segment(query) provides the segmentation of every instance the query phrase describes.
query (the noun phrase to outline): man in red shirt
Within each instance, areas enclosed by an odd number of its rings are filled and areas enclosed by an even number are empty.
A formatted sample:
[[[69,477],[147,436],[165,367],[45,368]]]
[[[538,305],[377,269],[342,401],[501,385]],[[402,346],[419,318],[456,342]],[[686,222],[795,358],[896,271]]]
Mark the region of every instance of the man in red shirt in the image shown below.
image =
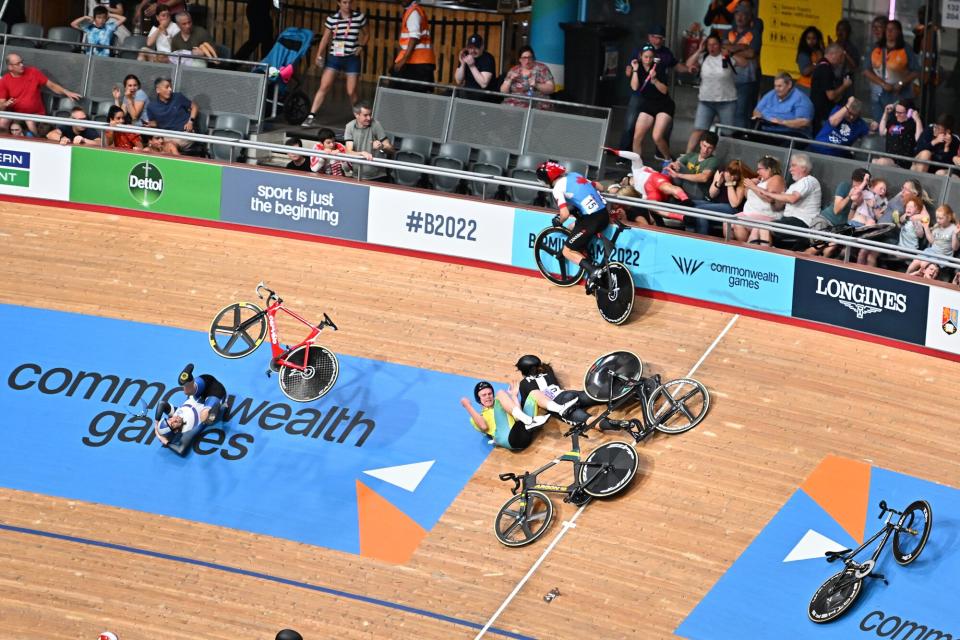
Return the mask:
[[[7,72],[0,80],[0,110],[26,114],[44,115],[45,111],[41,96],[41,88],[45,87],[56,94],[68,97],[76,101],[81,98],[80,94],[67,90],[48,78],[38,68],[25,66],[22,57],[14,52],[6,56]],[[26,125],[34,135],[38,135],[36,122],[27,120]],[[0,129],[7,129],[12,121],[8,118],[0,118]]]

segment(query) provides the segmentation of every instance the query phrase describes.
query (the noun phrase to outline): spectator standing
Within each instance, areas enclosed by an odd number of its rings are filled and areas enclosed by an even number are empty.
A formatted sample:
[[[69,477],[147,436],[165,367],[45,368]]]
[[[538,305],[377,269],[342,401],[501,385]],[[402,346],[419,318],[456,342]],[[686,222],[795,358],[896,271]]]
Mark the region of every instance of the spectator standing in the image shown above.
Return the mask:
[[[519,49],[519,62],[508,71],[500,87],[500,92],[515,95],[544,98],[549,97],[555,90],[554,78],[549,68],[544,64],[537,61],[534,50],[528,44]],[[526,107],[530,101],[512,98],[506,98],[502,103],[514,106]],[[535,107],[543,108],[543,103],[537,103]]]
[[[858,140],[869,133],[870,127],[861,117],[862,102],[854,97],[850,97],[844,105],[835,107],[815,138],[817,141],[850,147]],[[843,152],[833,147],[814,145],[810,149],[824,155],[840,156]]]
[[[735,21],[734,12],[740,0],[711,0],[703,19],[704,26],[725,25],[731,25]]]
[[[169,55],[172,51],[172,38],[180,32],[179,26],[173,21],[170,9],[164,6],[159,9],[156,13],[157,24],[151,27],[147,36],[146,46],[138,56],[139,60],[165,63],[169,62]]]
[[[115,105],[121,108],[130,118],[131,122],[139,126],[146,126],[148,121],[146,114],[146,106],[149,101],[147,94],[142,90],[140,80],[136,75],[128,74],[124,79],[122,92],[119,86],[114,87],[112,91]]]
[[[854,43],[850,40],[852,31],[852,26],[849,20],[843,18],[836,23],[835,31],[836,37],[832,42],[828,36],[828,44],[837,44],[841,46],[844,52],[844,57],[840,74],[841,78],[847,74],[852,75],[860,69],[861,61],[861,53]]]
[[[641,96],[641,105],[634,132],[633,143],[633,153],[640,155],[644,138],[651,129],[658,159],[667,162],[672,161],[668,136],[675,109],[675,104],[668,94],[667,71],[656,62],[655,51],[652,45],[645,45],[642,49],[639,59],[632,60],[631,89]]]
[[[81,98],[80,94],[66,89],[47,77],[39,69],[24,65],[22,56],[16,53],[8,53],[6,57],[7,73],[0,77],[0,109],[25,114],[46,115],[40,91],[44,87],[56,94],[68,97],[75,101]],[[36,121],[26,120],[27,127],[34,135],[38,135]],[[10,119],[0,117],[0,129],[9,127]]]
[[[192,16],[185,11],[174,15],[179,32],[170,37],[172,53],[181,55],[190,54],[195,58],[179,62],[188,66],[206,67],[206,63],[201,58],[217,59],[216,49],[212,46],[212,41],[207,31],[201,27],[194,27]]]
[[[251,53],[259,51],[258,58],[265,58],[273,44],[274,37],[273,26],[273,20],[271,13],[272,0],[247,0],[245,12],[248,26],[249,36],[248,40],[242,44],[236,53],[236,60],[248,60]]]
[[[879,121],[886,105],[904,99],[913,98],[913,82],[919,76],[920,64],[916,54],[906,47],[900,21],[890,20],[886,24],[883,38],[871,49],[869,66],[864,68],[863,74],[874,87],[872,91],[872,110],[874,119]]]
[[[735,82],[735,72],[731,60],[723,54],[720,36],[712,33],[701,44],[700,48],[687,61],[687,67],[693,72],[700,71],[699,101],[694,121],[694,128],[688,141],[686,150],[688,154],[696,148],[704,132],[712,126],[714,120],[719,119],[720,123],[733,126],[737,101],[737,90]]]
[[[915,157],[917,150],[917,145],[924,131],[923,125],[918,112],[914,110],[912,100],[901,100],[894,104],[886,105],[879,126],[879,134],[885,138],[885,152],[909,158]],[[872,160],[873,164],[884,165],[891,165],[895,164],[907,169],[911,164],[908,160],[879,157]]]
[[[815,66],[812,76],[810,92],[810,98],[814,108],[813,131],[819,131],[824,122],[832,111],[844,101],[844,97],[853,85],[852,76],[843,72],[845,56],[843,48],[836,42],[827,47],[823,57]]]
[[[161,77],[156,79],[155,84],[156,100],[150,101],[146,108],[149,126],[172,131],[193,132],[199,110],[198,105],[179,92],[174,92],[170,78]],[[166,137],[165,146],[168,151],[171,146],[175,147],[178,152],[194,144],[190,141],[173,137]]]
[[[816,64],[823,58],[824,52],[823,34],[819,29],[813,26],[809,26],[802,33],[798,41],[796,61],[800,76],[795,80],[797,84],[807,89],[811,86],[812,75]]]
[[[141,151],[143,148],[141,135],[133,132],[117,131],[106,130],[103,133],[106,145],[114,148],[138,151]],[[130,117],[120,106],[112,105],[108,112],[108,124],[114,126],[127,125],[131,124]]]
[[[436,61],[432,45],[429,20],[425,12],[415,0],[396,0],[405,8],[401,20],[400,35],[398,43],[398,52],[394,61],[393,72],[396,77],[424,82],[433,83]]]
[[[724,53],[732,58],[736,73],[735,84],[737,91],[737,100],[734,119],[735,125],[742,128],[748,127],[750,118],[757,101],[759,72],[759,60],[761,48],[761,34],[754,24],[750,3],[740,2],[734,13],[734,26],[726,35],[727,41],[724,45]]]
[[[91,16],[84,15],[73,20],[70,26],[85,33],[84,41],[95,46],[90,48],[89,52],[93,55],[107,57],[111,56],[111,51],[108,47],[113,44],[116,30],[125,20],[124,15],[110,21],[108,9],[102,6],[96,6]]]
[[[287,155],[289,160],[285,167],[288,170],[304,172],[311,172],[310,163],[306,157],[298,153],[294,153],[292,149]],[[287,140],[286,145],[295,148],[302,148],[302,140],[296,137],[292,137]]]
[[[483,90],[492,90],[491,82],[496,74],[496,63],[492,54],[484,50],[484,40],[479,34],[475,33],[468,38],[465,48],[458,54],[459,64],[455,72],[455,80],[457,84],[468,89]],[[474,98],[479,96],[470,96]]]
[[[700,137],[698,151],[689,152],[667,166],[664,171],[672,180],[674,184],[683,188],[691,198],[698,200],[706,200],[709,185],[719,166],[719,161],[714,154],[718,140],[717,134],[712,131],[707,131]]]
[[[76,125],[60,125],[47,133],[47,139],[58,142],[62,145],[72,144],[79,145],[100,144],[100,134],[98,130],[89,128],[80,124]],[[76,105],[71,111],[70,118],[79,121],[86,121],[88,117],[84,109]]]
[[[327,17],[324,23],[323,35],[319,44],[315,63],[318,67],[324,66],[319,87],[313,99],[310,112],[301,126],[306,127],[313,126],[315,117],[340,72],[346,76],[346,93],[352,105],[356,104],[359,98],[357,88],[361,71],[361,62],[360,53],[368,38],[367,17],[362,11],[352,8],[352,0],[339,0],[337,12]]]
[[[923,161],[932,161],[947,164],[952,164],[954,159],[960,152],[960,137],[953,133],[954,119],[953,115],[949,113],[943,113],[936,119],[935,123],[925,129],[918,142],[916,160],[911,166],[912,171],[923,173],[929,171],[929,165]],[[934,172],[941,175],[948,173],[947,169],[939,167]]]
[[[637,120],[643,105],[643,96],[634,88],[633,77],[636,67],[635,62],[639,61],[642,53],[648,46],[653,48],[654,56],[661,71],[661,75],[669,85],[669,71],[679,63],[671,50],[665,46],[665,28],[661,23],[652,26],[648,32],[647,41],[641,44],[631,55],[625,69],[625,74],[630,84],[631,94],[627,107],[624,130],[621,136],[620,149],[625,150],[633,150],[633,141]]]
[[[346,125],[344,133],[344,142],[347,153],[360,156],[368,160],[372,160],[375,154],[393,153],[394,149],[381,124],[373,119],[371,106],[366,101],[361,101],[353,106],[354,119]],[[360,179],[375,181],[387,181],[386,171],[380,166],[366,165],[360,164],[357,169]]]
[[[762,97],[753,113],[753,118],[761,120],[759,130],[806,138],[811,137],[811,127],[814,114],[813,104],[805,93],[795,87],[792,77],[788,73],[782,72],[774,78],[774,89]]]

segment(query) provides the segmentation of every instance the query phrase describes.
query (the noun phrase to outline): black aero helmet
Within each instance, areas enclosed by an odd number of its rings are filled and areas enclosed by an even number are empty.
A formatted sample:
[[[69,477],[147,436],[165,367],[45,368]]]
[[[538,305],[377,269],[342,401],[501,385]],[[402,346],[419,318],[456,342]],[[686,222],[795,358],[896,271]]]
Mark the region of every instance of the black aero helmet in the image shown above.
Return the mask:
[[[493,390],[493,386],[490,382],[486,381],[480,381],[475,385],[474,390],[474,396],[476,401],[480,404],[480,392],[485,389],[489,389]]]
[[[276,640],[303,640],[302,635],[296,631],[291,629],[284,629],[276,634]]]
[[[525,376],[530,376],[535,375],[542,364],[540,358],[534,355],[528,354],[521,357],[516,364],[516,368]]]

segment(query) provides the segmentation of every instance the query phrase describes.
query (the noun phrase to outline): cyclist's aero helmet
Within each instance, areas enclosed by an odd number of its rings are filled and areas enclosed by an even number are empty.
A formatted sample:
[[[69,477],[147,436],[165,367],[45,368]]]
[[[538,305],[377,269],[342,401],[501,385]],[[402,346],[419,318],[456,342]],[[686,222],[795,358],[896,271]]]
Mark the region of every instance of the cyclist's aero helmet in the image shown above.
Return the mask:
[[[521,357],[516,364],[516,368],[525,376],[532,376],[537,374],[538,370],[542,363],[539,357],[529,354]]]
[[[480,381],[475,385],[474,392],[474,396],[476,401],[480,404],[480,392],[485,389],[489,389],[493,390],[493,386],[490,382],[486,381]]]
[[[538,165],[536,172],[538,180],[548,186],[552,186],[554,181],[565,174],[567,170],[563,165],[553,160],[548,160]]]

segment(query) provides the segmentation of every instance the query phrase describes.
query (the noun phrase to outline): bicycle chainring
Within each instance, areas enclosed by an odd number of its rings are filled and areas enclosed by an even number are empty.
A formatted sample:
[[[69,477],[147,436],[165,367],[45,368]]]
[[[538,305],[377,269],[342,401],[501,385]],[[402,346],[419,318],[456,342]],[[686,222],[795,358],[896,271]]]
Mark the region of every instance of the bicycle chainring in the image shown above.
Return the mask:
[[[873,570],[875,565],[875,560],[871,559],[863,563],[856,566],[854,570],[854,574],[857,579],[861,579],[865,578],[871,574]]]

